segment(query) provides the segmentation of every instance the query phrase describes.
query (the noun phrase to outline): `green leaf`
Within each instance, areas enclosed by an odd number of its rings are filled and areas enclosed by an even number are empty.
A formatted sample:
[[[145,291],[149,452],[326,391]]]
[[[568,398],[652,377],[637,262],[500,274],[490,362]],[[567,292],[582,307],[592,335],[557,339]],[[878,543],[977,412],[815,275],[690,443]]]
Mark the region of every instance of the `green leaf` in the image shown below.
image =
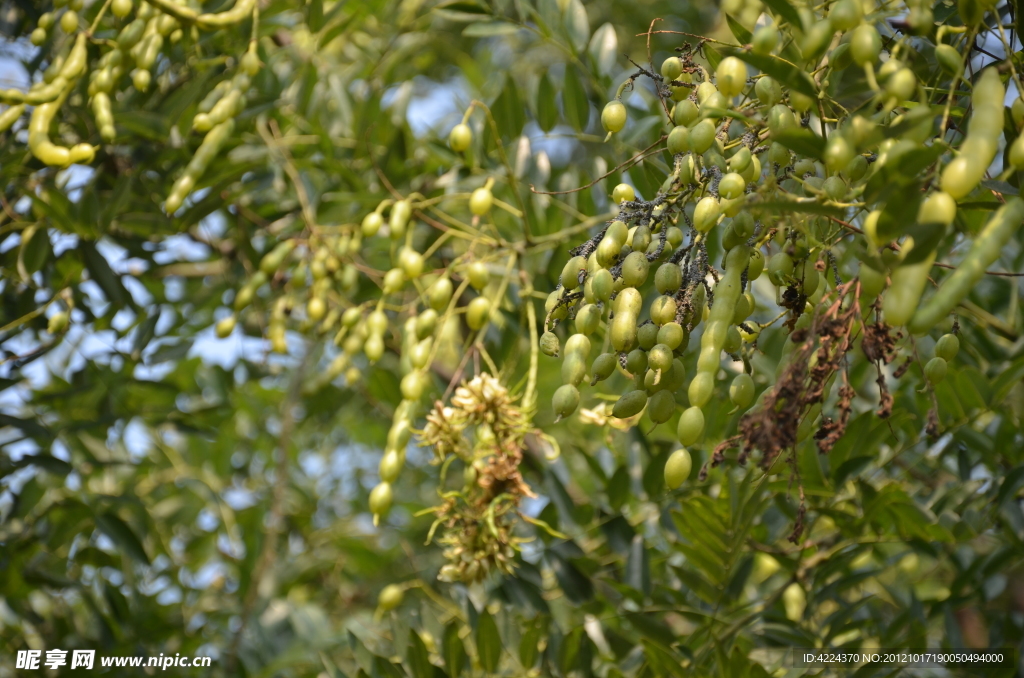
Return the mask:
[[[584,50],[590,38],[589,22],[586,9],[581,0],[568,0],[565,4],[563,12],[563,24],[567,38],[577,53]]]
[[[22,233],[22,240],[19,258],[25,272],[30,276],[41,269],[52,256],[52,250],[49,233],[45,227],[31,226]]]
[[[775,14],[784,19],[793,27],[798,30],[804,30],[800,16],[796,9],[786,0],[765,0],[765,3]]]
[[[558,112],[556,100],[556,91],[546,72],[539,80],[536,103],[537,121],[538,125],[544,132],[548,132],[556,126],[558,119]]]
[[[429,660],[429,653],[422,639],[414,629],[409,629],[408,653],[406,661],[413,678],[433,678],[434,672],[434,667]]]
[[[592,60],[601,75],[609,75],[615,67],[618,57],[618,42],[614,25],[610,23],[605,23],[595,31],[591,38],[588,50]]]
[[[538,644],[542,634],[542,628],[538,623],[534,623],[524,632],[521,638],[519,648],[519,655],[520,661],[524,668],[529,669],[535,665],[539,652]]]
[[[476,630],[476,643],[479,661],[484,670],[493,673],[498,667],[502,649],[502,645],[496,622],[490,612],[485,609],[478,618]]]
[[[946,225],[939,223],[913,224],[904,233],[914,238],[913,247],[902,260],[901,265],[907,265],[924,261],[930,253],[936,249],[946,234]]]
[[[816,201],[795,200],[789,201],[782,200],[778,201],[768,201],[751,203],[750,207],[769,213],[773,211],[802,213],[811,214],[816,214],[824,216],[833,216],[837,218],[841,218],[846,215],[841,209],[836,207],[822,204]]]
[[[646,596],[651,594],[651,579],[648,555],[642,535],[638,534],[633,539],[626,564],[625,575],[625,583]]]
[[[588,124],[590,107],[586,92],[578,74],[576,67],[572,65],[566,65],[562,94],[564,113],[566,119],[572,127],[578,131],[582,131]]]
[[[711,71],[713,72],[717,67],[723,57],[722,53],[718,49],[714,48],[707,44],[704,44],[703,50],[707,59]]]
[[[738,41],[743,44],[749,44],[752,38],[752,34],[735,19],[730,15],[726,13],[726,19],[731,31]]]
[[[503,138],[511,140],[519,136],[525,122],[525,114],[514,79],[509,75],[506,79],[505,84],[500,94],[492,106],[492,112],[499,131]]]
[[[323,0],[308,0],[306,11],[307,23],[311,31],[316,32],[320,30],[323,26],[324,21]]]
[[[821,159],[824,152],[826,143],[824,139],[808,129],[800,128],[789,128],[775,133],[772,139],[800,155]]]
[[[138,561],[145,564],[150,564],[149,558],[141,542],[129,526],[114,513],[110,511],[95,515],[95,521],[97,528],[111,539],[125,554]]]
[[[130,303],[131,299],[119,276],[112,270],[106,259],[97,249],[94,242],[82,241],[79,246],[84,257],[86,266],[92,278],[101,289],[109,302],[114,306],[116,310],[125,306]]]
[[[442,650],[443,657],[448,673],[451,678],[456,678],[462,674],[465,666],[467,657],[464,644],[459,634],[458,626],[456,622],[451,622],[445,627]]]
[[[491,22],[477,22],[469,24],[462,32],[463,36],[470,37],[493,37],[513,34],[520,30],[519,26],[512,23],[500,21],[495,21]]]

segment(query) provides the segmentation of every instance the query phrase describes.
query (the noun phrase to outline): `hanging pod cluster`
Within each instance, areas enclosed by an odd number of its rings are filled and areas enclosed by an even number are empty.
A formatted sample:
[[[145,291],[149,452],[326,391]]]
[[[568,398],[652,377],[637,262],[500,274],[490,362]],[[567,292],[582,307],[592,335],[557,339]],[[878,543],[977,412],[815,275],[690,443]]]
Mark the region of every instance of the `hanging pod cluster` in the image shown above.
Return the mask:
[[[935,31],[929,6],[908,2],[910,31],[883,43],[876,24],[888,18],[890,9],[872,9],[857,0],[841,0],[826,9],[800,8],[798,24],[787,14],[753,30],[748,47],[723,55],[711,67],[688,44],[662,63],[660,77],[643,70],[630,77],[604,109],[600,121],[610,137],[629,123],[621,92],[637,77],[654,77],[669,109],[665,125],[665,150],[672,158],[670,173],[655,194],[637,197],[632,185],[617,185],[611,195],[619,216],[573,250],[548,301],[539,351],[562,361],[562,385],[553,393],[552,408],[557,419],[568,417],[586,402],[581,385],[608,381],[618,395],[609,415],[633,423],[644,413],[654,425],[676,419],[676,436],[683,447],[666,468],[666,483],[674,489],[690,474],[687,448],[705,442],[705,410],[716,400],[719,376],[726,367],[728,402],[740,412],[761,402],[751,364],[759,335],[775,321],[755,322],[750,316],[759,309],[751,288],[763,273],[775,291],[776,321],[788,315],[787,327],[805,332],[826,294],[829,303],[858,304],[864,319],[876,304],[885,322],[925,334],[949,319],[1024,220],[1024,202],[1012,196],[993,214],[955,270],[929,295],[926,291],[946,237],[956,228],[957,204],[975,192],[997,156],[1005,118],[1016,122],[1018,138],[1008,150],[1004,175],[1024,167],[1024,99],[1004,117],[1005,86],[997,68],[982,69],[956,104],[972,111],[960,133],[947,135],[948,121],[913,103],[924,95],[916,74],[925,69],[917,39],[934,40],[937,78],[953,88],[966,75],[962,47],[967,36],[957,28]],[[924,371],[929,384],[942,380],[956,335],[946,334]],[[872,97],[841,104],[840,76],[862,81]],[[796,71],[783,83],[757,67],[781,74],[785,63],[819,75],[813,80]],[[689,351],[689,336],[700,327],[700,349]],[[709,247],[724,251],[719,268],[712,264]],[[809,420],[801,426],[801,441],[814,428]],[[849,295],[852,280],[860,296]],[[807,417],[819,417],[820,403]]]
[[[56,167],[93,162],[98,146],[86,140],[66,146],[51,136],[51,130],[61,122],[60,113],[65,102],[75,92],[79,81],[88,73],[87,95],[99,141],[110,143],[117,138],[115,102],[129,86],[142,93],[150,89],[160,58],[168,46],[181,42],[187,30],[225,30],[252,16],[256,6],[255,0],[238,0],[230,9],[217,13],[198,13],[183,0],[114,0],[85,7],[83,0],[55,0],[52,11],[41,14],[30,36],[31,43],[49,49],[44,77],[25,91],[14,89],[0,90],[0,101],[9,106],[0,113],[0,133],[13,127],[31,105],[32,113],[28,123],[28,149],[42,163]],[[218,85],[202,103],[193,127],[206,135],[183,174],[179,177],[164,204],[170,214],[176,210],[233,133],[233,118],[245,108],[244,92],[249,86],[249,78],[260,69],[254,43],[240,61],[238,72],[230,81]],[[117,31],[114,38],[100,40],[94,36],[105,30]]]

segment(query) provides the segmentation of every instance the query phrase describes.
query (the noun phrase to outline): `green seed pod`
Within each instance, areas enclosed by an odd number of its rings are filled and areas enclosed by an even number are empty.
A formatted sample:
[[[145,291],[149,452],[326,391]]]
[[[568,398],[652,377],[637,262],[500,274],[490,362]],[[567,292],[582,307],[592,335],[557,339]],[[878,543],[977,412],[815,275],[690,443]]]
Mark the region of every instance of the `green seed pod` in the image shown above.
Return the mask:
[[[842,176],[851,182],[856,182],[863,178],[867,172],[869,167],[866,157],[858,155],[853,158],[842,172]]]
[[[614,284],[614,281],[610,271],[603,269],[594,274],[592,281],[592,289],[596,300],[600,302],[606,302],[610,299]]]
[[[666,370],[671,367],[674,357],[672,348],[664,344],[657,344],[647,353],[648,367],[654,370]]]
[[[726,226],[722,236],[722,248],[727,251],[738,245],[743,244],[746,239],[742,235],[737,233],[733,225],[731,224]]]
[[[405,272],[399,268],[391,268],[385,275],[382,283],[382,287],[384,294],[393,294],[398,292],[404,287],[406,280]]]
[[[676,319],[677,304],[673,296],[663,295],[655,299],[652,304],[650,312],[652,321],[659,326],[672,322]]]
[[[423,370],[427,368],[429,364],[431,351],[433,344],[432,339],[428,337],[423,339],[415,344],[412,348],[409,354],[410,363],[414,369]]]
[[[677,292],[682,283],[682,273],[679,264],[665,263],[657,269],[655,277],[655,288],[662,294],[671,294]]]
[[[863,9],[860,0],[840,0],[830,8],[828,16],[829,21],[836,30],[843,31],[847,31],[857,27],[861,23],[863,16]]]
[[[592,377],[591,386],[610,377],[618,363],[618,356],[614,353],[609,352],[599,355],[594,361],[591,369]]]
[[[605,237],[598,245],[596,252],[597,259],[601,266],[607,268],[612,266],[618,259],[622,248],[622,244],[612,239]]]
[[[753,52],[760,55],[768,55],[773,51],[780,41],[780,34],[777,28],[773,25],[769,24],[758,28],[754,31],[751,44]]]
[[[567,290],[573,290],[580,286],[580,271],[586,271],[586,259],[582,256],[574,256],[564,266],[560,276],[560,281],[563,287]]]
[[[586,359],[589,355],[591,348],[591,343],[588,337],[582,334],[573,334],[568,338],[565,349],[566,356],[572,355],[576,355]]]
[[[768,273],[769,279],[777,288],[786,285],[792,278],[794,270],[794,263],[792,257],[788,254],[784,252],[779,252],[772,256],[768,262]]]
[[[412,207],[409,200],[398,200],[392,206],[388,221],[390,230],[390,234],[393,239],[397,239],[403,236],[412,214]]]
[[[960,345],[959,339],[956,335],[947,333],[941,337],[936,343],[935,348],[935,355],[947,361],[951,361],[955,358],[959,351]]]
[[[763,272],[765,265],[764,257],[760,250],[752,248],[748,268],[748,281],[756,280]]]
[[[117,18],[124,18],[129,15],[133,8],[133,4],[132,0],[113,0],[111,7],[111,11]]]
[[[777,104],[769,110],[768,117],[768,127],[771,137],[784,131],[797,127],[798,123],[792,111],[788,107],[783,104]]]
[[[741,197],[744,193],[746,187],[746,183],[741,175],[734,172],[730,172],[722,177],[719,184],[719,193],[722,198],[731,200]]]
[[[375,363],[383,357],[384,349],[384,344],[383,337],[379,335],[371,335],[366,340],[363,346],[363,350],[367,358],[371,363]]]
[[[936,384],[940,382],[945,378],[947,371],[947,361],[941,357],[934,357],[926,363],[924,370],[925,377],[929,383]]]
[[[569,384],[565,384],[557,389],[553,394],[552,405],[558,419],[564,418],[569,416],[577,409],[580,399],[580,394],[576,386]]]
[[[662,63],[660,70],[661,74],[666,81],[671,81],[679,79],[683,71],[683,67],[681,59],[678,57],[667,57]]]
[[[678,489],[688,478],[692,469],[692,460],[690,454],[684,447],[676,450],[672,453],[666,463],[664,470],[664,478],[666,486],[671,490]]]
[[[486,287],[490,280],[490,274],[486,264],[481,261],[475,261],[468,266],[467,271],[467,276],[470,282],[470,286],[479,291]]]
[[[784,146],[776,142],[770,145],[768,154],[770,161],[781,166],[784,166],[788,164],[790,160],[790,151]]]
[[[853,32],[850,39],[850,53],[855,63],[862,66],[876,61],[881,50],[881,39],[875,27],[868,23],[861,23]]]
[[[306,311],[308,319],[315,323],[323,319],[327,312],[327,307],[325,301],[319,297],[313,297],[308,300]]]
[[[662,383],[665,389],[674,394],[678,392],[686,382],[686,369],[681,359],[676,357],[668,371],[662,375]]]
[[[620,397],[613,407],[612,416],[621,419],[625,419],[634,416],[642,411],[647,403],[648,397],[646,392],[638,389],[630,392]]]
[[[575,324],[577,331],[584,335],[589,335],[596,331],[600,323],[601,317],[601,311],[595,304],[586,304],[578,310],[575,320]]]
[[[567,349],[566,354],[561,366],[561,374],[563,383],[577,386],[582,382],[587,370],[586,362],[580,354],[570,353]],[[573,335],[577,337],[583,335]]]
[[[715,135],[716,131],[714,123],[710,119],[705,119],[694,125],[690,132],[690,147],[692,151],[698,154],[703,154],[711,147],[715,140]]]
[[[560,342],[556,334],[549,331],[543,333],[539,341],[539,347],[544,354],[551,357],[558,357],[560,349]]]
[[[708,372],[699,372],[691,381],[688,390],[688,397],[691,405],[700,408],[707,404],[710,400],[714,390],[714,375]]]
[[[667,228],[666,237],[667,249],[674,250],[683,242],[683,234],[681,229],[674,226]]]
[[[721,214],[721,210],[719,202],[712,196],[704,196],[697,204],[694,210],[693,219],[694,228],[702,233],[707,233],[717,222]]]
[[[916,310],[909,325],[910,330],[917,335],[927,332],[950,313],[975,286],[984,274],[986,268],[998,258],[1003,248],[1024,220],[1024,201],[1015,197],[1008,200],[987,222],[956,270],[942,282],[934,294]]]
[[[373,488],[370,494],[368,504],[370,511],[377,517],[382,517],[387,515],[392,505],[393,499],[393,492],[391,484],[387,482],[382,482]],[[387,602],[395,607],[402,601],[400,595],[395,603]],[[393,600],[394,596],[390,593],[387,599],[389,601]],[[382,597],[385,595],[382,590]],[[385,587],[385,592],[388,588],[389,587]]]
[[[723,345],[723,349],[726,353],[733,354],[737,352],[741,348],[742,342],[742,337],[740,336],[738,328],[734,325],[730,325],[727,330],[726,339]]]
[[[405,460],[405,454],[404,450],[391,449],[384,452],[379,467],[379,474],[381,481],[388,483],[394,483],[399,476],[404,466]]]
[[[637,342],[640,348],[646,351],[653,347],[657,342],[658,326],[653,323],[645,323],[639,327],[637,334]]]
[[[268,276],[275,274],[295,247],[295,243],[291,240],[285,240],[280,243],[260,260],[260,271]]]
[[[648,357],[646,352],[641,349],[634,349],[627,355],[626,364],[626,368],[629,373],[635,375],[643,374],[648,368]]]
[[[60,311],[51,316],[48,320],[47,327],[47,332],[53,336],[62,332],[68,327],[70,318],[69,314],[64,311]],[[221,320],[218,324],[218,336],[220,325],[225,321]],[[233,315],[225,320],[229,319],[233,319]]]
[[[783,97],[783,92],[778,82],[769,76],[763,76],[755,82],[754,92],[762,106],[769,108],[775,105],[781,101]]]
[[[491,306],[490,301],[486,298],[481,296],[474,299],[468,304],[466,315],[466,321],[471,330],[480,330],[488,322],[490,314]]]
[[[433,335],[437,325],[438,317],[438,313],[432,309],[427,309],[418,315],[415,321],[414,332],[417,339],[421,340]]]
[[[666,345],[670,350],[674,351],[684,345],[684,340],[687,338],[685,330],[676,322],[671,322],[663,325],[658,331],[657,338],[657,343]]]
[[[561,320],[567,317],[568,312],[565,304],[559,304],[562,290],[556,289],[551,292],[548,296],[545,303],[545,313],[551,318],[555,320]]]
[[[400,388],[403,398],[409,401],[416,402],[420,400],[428,385],[429,380],[425,373],[420,371],[411,371],[402,378]]]
[[[388,321],[386,313],[382,310],[377,309],[371,312],[367,319],[367,328],[370,335],[382,335],[387,331],[388,325]]]
[[[672,112],[673,122],[678,126],[688,126],[696,120],[699,114],[698,106],[688,98],[680,101],[676,104]],[[689,136],[687,133],[687,147],[689,151]]]
[[[730,386],[729,391],[730,399],[735,406],[741,409],[746,409],[753,402],[755,393],[755,385],[750,375],[745,373],[741,373],[734,378]]]
[[[814,269],[814,262],[811,260],[806,260],[804,268],[804,276],[802,284],[802,293],[808,297],[812,296],[819,287],[821,280],[821,276],[819,272]]]
[[[78,13],[70,9],[67,9],[62,16],[59,23],[62,30],[69,35],[73,33],[77,30],[79,23]]]
[[[722,59],[716,69],[716,85],[719,91],[726,97],[731,98],[741,93],[745,87],[747,78],[747,67],[745,63],[736,57],[730,56]]]
[[[432,309],[438,312],[445,310],[450,302],[453,292],[453,285],[450,279],[446,277],[442,277],[433,283],[428,291],[428,301]]]
[[[625,105],[620,101],[614,100],[607,103],[602,111],[601,118],[602,125],[607,132],[614,133],[621,131],[624,127],[627,120],[627,111]]]
[[[674,155],[687,152],[690,148],[689,137],[690,133],[688,128],[682,125],[677,125],[670,133],[666,142],[666,147],[670,154]],[[45,39],[45,31],[44,33],[44,41]]]
[[[630,241],[631,248],[638,253],[646,251],[651,242],[651,232],[649,227],[645,226],[637,226],[633,231]]]
[[[746,320],[753,310],[750,300],[746,294],[739,296],[736,303],[734,313],[731,322],[737,325]]]
[[[642,286],[648,277],[649,269],[649,264],[645,254],[638,251],[634,251],[626,257],[622,265],[621,272],[624,285],[628,287],[637,287]]]
[[[362,316],[361,311],[359,307],[350,307],[344,312],[341,320],[342,326],[350,329],[358,323]]]
[[[664,423],[671,419],[676,409],[676,403],[672,392],[665,390],[658,390],[649,400],[647,413],[651,420],[656,424]]]
[[[412,279],[417,278],[422,274],[424,266],[424,260],[421,254],[410,248],[406,247],[399,252],[398,263],[407,278]]]
[[[623,288],[615,299],[613,308],[616,315],[621,314],[629,314],[634,316],[638,315],[642,306],[642,296],[635,288]]]
[[[631,202],[636,200],[636,196],[634,188],[630,185],[625,183],[620,183],[613,189],[612,196],[612,201],[616,204],[620,204],[623,202]]]
[[[677,436],[681,444],[688,446],[695,444],[700,438],[703,432],[704,426],[704,415],[700,407],[692,406],[685,410],[680,417],[677,428]]]
[[[459,123],[453,127],[449,135],[449,145],[452,150],[457,153],[461,153],[469,149],[472,142],[472,132],[469,126],[463,123]]]
[[[493,203],[493,195],[490,189],[486,187],[482,187],[474,190],[470,197],[469,206],[471,213],[477,216],[483,216],[489,212]]]

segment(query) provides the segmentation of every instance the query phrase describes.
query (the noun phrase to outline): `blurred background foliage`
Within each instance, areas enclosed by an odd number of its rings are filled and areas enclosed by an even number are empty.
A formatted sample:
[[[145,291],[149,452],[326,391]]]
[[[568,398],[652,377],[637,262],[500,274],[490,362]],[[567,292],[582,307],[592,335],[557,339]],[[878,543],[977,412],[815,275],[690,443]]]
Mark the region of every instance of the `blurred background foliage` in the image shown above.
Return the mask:
[[[674,443],[671,433],[645,426],[626,432],[573,420],[551,426],[550,394],[560,383],[556,370],[541,369],[536,423],[553,438],[527,437],[526,479],[538,496],[525,508],[553,530],[527,528],[516,572],[471,586],[438,583],[441,549],[424,545],[431,518],[417,513],[437,502],[438,472],[429,450],[411,447],[390,518],[375,528],[365,507],[391,416],[400,399],[394,355],[367,369],[362,379],[319,379],[337,351],[330,341],[289,333],[287,356],[269,354],[258,326],[216,340],[212,326],[276,239],[300,228],[301,208],[292,169],[321,224],[355,224],[395,187],[402,193],[473,189],[505,155],[521,183],[557,191],[587,184],[659,138],[658,98],[641,80],[629,100],[631,125],[605,145],[597,114],[636,62],[659,64],[682,41],[676,35],[643,36],[654,18],[659,29],[728,36],[722,14],[709,2],[534,0],[270,1],[262,2],[258,53],[264,64],[232,139],[184,210],[168,218],[159,205],[199,143],[189,124],[197,103],[246,48],[250,26],[203,34],[198,53],[169,52],[149,93],[130,91],[113,105],[118,134],[91,168],[47,169],[31,158],[15,132],[1,137],[0,309],[0,675],[12,675],[16,649],[95,648],[103,654],[211,654],[214,675],[453,677],[458,675],[709,676],[815,675],[815,671],[785,668],[776,647],[1021,647],[1024,624],[1024,524],[1020,496],[1024,475],[1024,355],[1017,279],[990,279],[974,294],[975,318],[963,327],[961,360],[937,392],[946,435],[931,444],[920,436],[929,402],[912,381],[894,382],[895,414],[886,422],[874,417],[873,373],[863,361],[852,372],[860,393],[847,434],[826,457],[801,445],[796,466],[807,501],[806,534],[798,545],[788,542],[799,502],[792,479],[729,463],[675,492],[663,489],[662,466]],[[542,304],[573,244],[554,237],[526,261],[540,298],[509,296],[487,336],[510,384],[526,372],[522,303]],[[617,170],[590,189],[558,198],[519,192],[539,237],[607,219],[610,189],[624,177]],[[25,39],[46,3],[6,0],[0,7],[5,87],[32,81],[47,65]],[[474,116],[475,144],[461,164],[443,140],[474,98],[490,105],[496,126]],[[661,154],[631,168],[627,178],[643,194],[654,194],[668,164]],[[71,296],[75,310],[67,334],[47,334],[46,302],[59,293]],[[62,132],[88,139],[92,124],[84,98],[71,97]],[[709,409],[707,439],[720,439],[737,424],[725,403]],[[772,374],[785,336],[766,331],[760,373]],[[378,591],[397,582],[406,592],[400,607],[375,616]],[[363,276],[352,300],[377,295],[375,280]],[[371,268],[386,260],[386,244],[362,253]],[[739,5],[732,10],[749,26],[760,7]],[[30,224],[48,236],[27,247],[21,238]],[[498,185],[497,197],[515,203],[509,185]],[[696,469],[708,454],[694,449]]]

